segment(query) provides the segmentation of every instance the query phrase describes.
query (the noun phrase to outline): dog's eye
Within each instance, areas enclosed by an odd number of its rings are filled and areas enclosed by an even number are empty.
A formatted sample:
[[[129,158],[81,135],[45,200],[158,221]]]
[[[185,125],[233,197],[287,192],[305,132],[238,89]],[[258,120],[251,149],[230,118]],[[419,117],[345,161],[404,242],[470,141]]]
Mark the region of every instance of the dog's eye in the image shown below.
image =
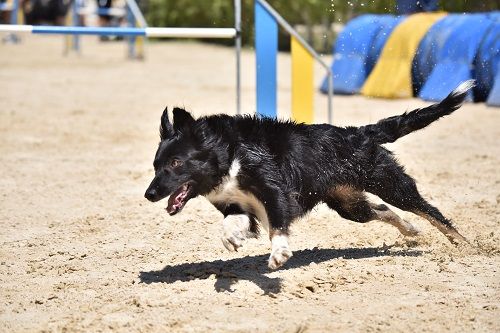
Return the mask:
[[[170,164],[172,168],[176,168],[181,166],[183,163],[182,161],[177,159],[173,159],[171,162],[171,164]]]

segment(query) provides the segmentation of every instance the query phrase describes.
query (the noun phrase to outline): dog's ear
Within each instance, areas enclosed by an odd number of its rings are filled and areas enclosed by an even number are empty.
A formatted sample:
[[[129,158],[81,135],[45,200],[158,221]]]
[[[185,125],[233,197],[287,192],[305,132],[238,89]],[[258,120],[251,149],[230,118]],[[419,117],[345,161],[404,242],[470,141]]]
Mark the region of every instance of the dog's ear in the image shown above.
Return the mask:
[[[170,122],[168,115],[168,107],[166,107],[163,112],[162,117],[161,115],[160,130],[160,136],[161,140],[164,140],[172,136],[173,136],[174,132],[173,126]]]
[[[173,126],[175,131],[187,132],[191,129],[191,125],[195,122],[195,120],[191,115],[190,113],[183,109],[175,107],[173,111]]]

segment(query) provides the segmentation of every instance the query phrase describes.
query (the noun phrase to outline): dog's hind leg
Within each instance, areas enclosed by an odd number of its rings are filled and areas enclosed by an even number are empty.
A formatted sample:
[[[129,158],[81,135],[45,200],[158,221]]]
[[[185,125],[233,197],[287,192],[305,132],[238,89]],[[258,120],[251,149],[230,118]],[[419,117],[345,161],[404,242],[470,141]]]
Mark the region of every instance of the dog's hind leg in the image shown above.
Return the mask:
[[[329,196],[325,201],[330,208],[337,211],[341,217],[357,222],[363,223],[375,220],[378,220],[390,224],[398,229],[404,236],[416,236],[419,232],[417,228],[402,219],[385,205],[379,205],[369,202],[362,191],[349,186],[337,186],[330,191]]]
[[[417,228],[410,223],[404,220],[400,217],[393,211],[389,209],[386,205],[381,204],[379,205],[370,203],[370,205],[377,215],[377,220],[385,222],[392,225],[398,229],[400,233],[406,236],[410,236],[411,237],[416,236],[421,232]]]
[[[367,191],[376,195],[386,202],[394,206],[403,210],[412,212],[426,219],[446,236],[450,242],[456,244],[467,240],[456,230],[451,221],[444,217],[440,211],[422,198],[417,189],[414,179],[405,173],[402,167],[397,164],[393,159],[388,156],[383,163],[379,165],[367,183]]]

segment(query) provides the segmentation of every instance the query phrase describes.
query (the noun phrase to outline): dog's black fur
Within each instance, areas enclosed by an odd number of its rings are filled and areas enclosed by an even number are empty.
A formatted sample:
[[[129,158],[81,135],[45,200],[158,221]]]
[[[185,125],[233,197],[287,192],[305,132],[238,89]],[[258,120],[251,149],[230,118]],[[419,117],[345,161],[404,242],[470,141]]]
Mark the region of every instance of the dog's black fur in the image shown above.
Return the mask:
[[[305,214],[320,202],[324,202],[344,218],[362,223],[377,219],[392,223],[395,214],[385,205],[374,205],[367,200],[363,192],[369,192],[376,195],[386,202],[403,210],[412,212],[426,218],[448,237],[452,243],[465,240],[438,210],[421,197],[413,180],[398,163],[391,152],[381,146],[426,126],[460,107],[473,83],[469,81],[464,83],[440,103],[382,120],[377,123],[360,127],[341,128],[325,124],[307,125],[261,117],[216,115],[195,119],[185,110],[178,108],[173,109],[173,124],[169,119],[167,108],[162,114],[160,131],[161,139],[154,161],[155,176],[145,195],[149,201],[158,201],[170,195],[167,211],[172,215],[181,210],[190,198],[208,194],[220,185],[228,174],[234,160],[238,160],[241,166],[236,177],[238,186],[243,192],[251,194],[264,205],[270,227],[270,237],[276,232],[286,234],[292,221]],[[250,209],[243,209],[237,200],[216,203],[216,207],[226,216],[233,214],[247,214],[251,219],[250,231],[256,231],[256,213]]]

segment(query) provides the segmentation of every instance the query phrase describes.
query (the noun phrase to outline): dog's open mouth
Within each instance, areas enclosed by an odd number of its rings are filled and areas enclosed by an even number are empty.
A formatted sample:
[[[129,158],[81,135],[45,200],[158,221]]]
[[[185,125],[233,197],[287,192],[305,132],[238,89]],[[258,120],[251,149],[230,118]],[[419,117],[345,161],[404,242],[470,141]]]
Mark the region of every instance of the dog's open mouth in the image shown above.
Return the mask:
[[[181,211],[182,209],[190,198],[191,187],[189,183],[185,183],[170,195],[168,199],[168,204],[166,208],[167,212],[171,215],[174,215]]]

